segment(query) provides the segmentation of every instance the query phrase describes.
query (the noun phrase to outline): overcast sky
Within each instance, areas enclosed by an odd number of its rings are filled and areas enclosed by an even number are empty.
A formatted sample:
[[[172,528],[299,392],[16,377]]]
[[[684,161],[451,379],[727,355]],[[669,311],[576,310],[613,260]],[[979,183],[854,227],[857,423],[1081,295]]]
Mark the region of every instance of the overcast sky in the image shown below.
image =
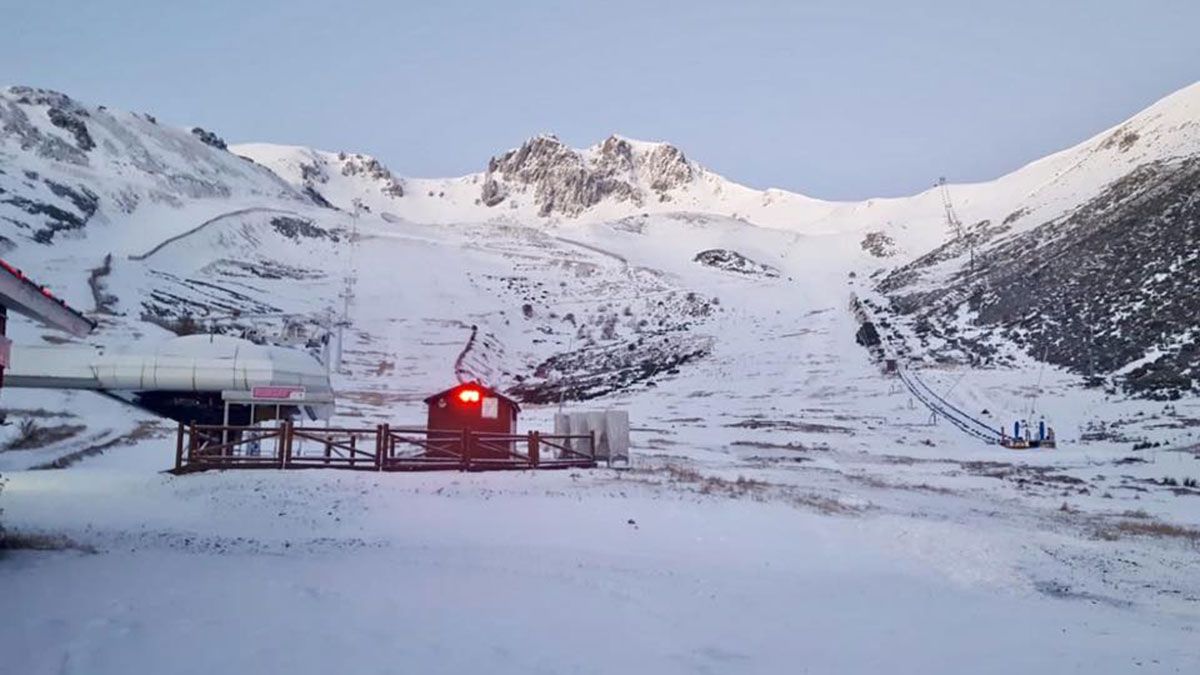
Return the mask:
[[[737,181],[757,187],[779,187],[826,198],[860,198],[917,192],[943,174],[955,181],[987,180],[1115,124],[1163,96],[1200,78],[1200,3],[1195,0],[991,0],[762,1],[736,0],[545,2],[439,0],[426,2],[325,0],[168,2],[1,0],[0,82],[51,87],[88,101],[155,114],[162,122],[209,127],[231,142],[264,141],[373,153],[401,176],[449,176],[482,170],[488,157],[546,130],[575,146],[587,146],[614,132],[650,140],[670,140],[699,162]]]

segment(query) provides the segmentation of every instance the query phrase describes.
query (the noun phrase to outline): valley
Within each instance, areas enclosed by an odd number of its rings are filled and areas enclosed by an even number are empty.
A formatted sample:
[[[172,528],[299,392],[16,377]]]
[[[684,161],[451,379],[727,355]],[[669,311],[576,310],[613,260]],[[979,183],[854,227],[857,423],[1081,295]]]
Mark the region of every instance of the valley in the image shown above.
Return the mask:
[[[28,672],[125,673],[135,663],[167,669],[175,645],[199,631],[223,643],[268,645],[312,627],[296,617],[317,613],[323,642],[298,641],[292,651],[263,647],[252,658],[299,672],[390,672],[383,660],[500,672],[561,671],[766,672],[803,658],[812,671],[877,669],[894,657],[911,670],[944,668],[969,653],[993,654],[978,672],[1085,667],[1091,672],[1191,672],[1200,662],[1195,645],[1200,592],[1200,421],[1193,312],[1198,215],[1190,160],[1200,151],[1200,85],[1190,86],[1109,132],[986,184],[950,186],[967,239],[948,233],[936,189],[909,198],[837,203],[731,183],[668,145],[614,137],[579,152],[541,135],[464,178],[421,179],[398,176],[368,155],[224,141],[40,90],[13,87],[0,96],[0,197],[5,256],[100,323],[78,341],[24,320],[9,320],[8,333],[18,344],[72,344],[115,353],[187,332],[215,332],[322,354],[347,276],[355,277],[332,424],[424,424],[423,397],[461,380],[478,379],[522,401],[521,429],[551,429],[556,411],[626,409],[632,422],[632,467],[546,473],[392,475],[333,471],[168,473],[176,424],[90,392],[4,389],[3,525],[45,551],[10,551],[0,567],[0,595],[23,610],[0,635],[0,649]],[[1014,451],[969,436],[915,400],[879,353],[996,430],[1044,419],[1058,431],[1058,449]],[[883,352],[860,346],[853,297],[868,306]],[[13,447],[22,418],[59,431],[38,447]],[[187,672],[232,668],[228,652],[201,649]],[[834,635],[855,635],[876,650],[835,648]]]

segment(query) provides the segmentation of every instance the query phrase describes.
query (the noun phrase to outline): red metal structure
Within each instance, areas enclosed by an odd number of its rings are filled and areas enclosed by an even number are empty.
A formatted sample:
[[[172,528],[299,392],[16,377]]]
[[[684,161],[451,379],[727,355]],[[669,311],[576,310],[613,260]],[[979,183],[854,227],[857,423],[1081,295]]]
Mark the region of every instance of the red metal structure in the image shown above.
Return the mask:
[[[19,269],[0,259],[0,386],[2,386],[4,369],[8,368],[11,342],[6,336],[8,310],[14,311],[39,321],[49,326],[80,336],[85,335],[97,325],[57,297],[45,286],[36,284]]]
[[[467,382],[425,398],[428,408],[427,429],[435,430],[466,431],[491,434],[514,434],[520,407],[516,401],[477,382]]]

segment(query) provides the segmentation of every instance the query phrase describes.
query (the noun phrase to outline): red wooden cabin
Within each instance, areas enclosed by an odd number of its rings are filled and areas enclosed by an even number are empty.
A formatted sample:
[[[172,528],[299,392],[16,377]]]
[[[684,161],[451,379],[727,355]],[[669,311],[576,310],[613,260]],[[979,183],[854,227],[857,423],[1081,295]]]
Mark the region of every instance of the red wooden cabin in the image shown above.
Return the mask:
[[[438,431],[467,431],[478,434],[515,434],[517,418],[520,408],[516,401],[478,382],[467,382],[425,398],[428,408],[427,429]],[[483,457],[493,455],[504,459],[509,454],[499,451],[510,443],[502,443],[479,444],[471,449],[472,456]],[[436,456],[438,452],[428,452]]]
[[[477,382],[461,384],[428,397],[424,400],[428,407],[427,428],[433,430],[468,430],[474,432],[501,434],[514,434],[520,407],[516,401]]]

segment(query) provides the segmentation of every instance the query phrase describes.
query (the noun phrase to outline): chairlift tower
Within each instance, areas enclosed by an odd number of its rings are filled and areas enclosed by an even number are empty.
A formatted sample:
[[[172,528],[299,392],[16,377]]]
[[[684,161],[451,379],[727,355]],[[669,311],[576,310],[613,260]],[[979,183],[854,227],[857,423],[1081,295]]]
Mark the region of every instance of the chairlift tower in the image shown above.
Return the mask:
[[[961,241],[966,237],[965,229],[954,207],[946,177],[938,177],[936,185],[938,187],[944,209],[945,217],[948,229],[954,240]],[[967,241],[970,258],[970,269],[973,273],[975,266],[975,243],[973,238]]]
[[[330,366],[332,371],[342,373],[344,335],[345,329],[351,325],[350,311],[355,299],[355,290],[357,282],[357,273],[354,262],[357,243],[358,218],[363,207],[360,199],[356,198],[352,201],[354,209],[352,215],[349,251],[343,282],[343,288],[339,295],[342,301],[341,314],[334,323],[336,329],[335,342],[332,352]]]

